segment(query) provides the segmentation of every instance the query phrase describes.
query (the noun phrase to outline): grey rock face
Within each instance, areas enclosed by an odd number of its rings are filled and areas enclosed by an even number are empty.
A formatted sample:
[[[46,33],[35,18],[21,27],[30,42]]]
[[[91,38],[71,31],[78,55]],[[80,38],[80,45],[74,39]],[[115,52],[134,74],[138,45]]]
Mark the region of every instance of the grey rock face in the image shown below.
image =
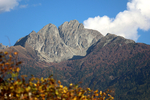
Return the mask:
[[[56,26],[52,24],[49,24],[44,27],[37,33],[34,31],[33,31],[27,36],[23,38],[18,41],[17,41],[15,45],[17,45],[21,44],[22,41],[21,40],[25,39],[24,45],[23,43],[22,46],[27,47],[25,46],[29,46],[31,47],[35,50],[37,51],[37,55],[41,58],[40,59],[38,59],[43,61],[43,60],[47,62],[60,62],[60,61],[68,59],[73,56],[70,52],[67,47],[61,39],[59,35],[59,32]]]
[[[59,27],[59,32],[60,36],[64,42],[70,49],[73,53],[75,55],[85,56],[86,54],[87,49],[93,44],[103,37],[103,35],[97,31],[93,30],[85,29],[83,25],[84,24],[79,23],[77,20],[73,20],[69,22],[66,22],[60,26]]]
[[[112,42],[116,43],[121,43],[122,42],[127,44],[130,43],[135,43],[135,41],[128,39],[126,39],[123,37],[112,34],[108,33],[106,36],[101,39],[101,43],[102,41],[104,43],[103,47],[107,45],[108,43]],[[120,44],[120,45],[121,45],[122,44]]]
[[[85,29],[84,28],[83,24],[81,24],[76,20],[72,20],[74,21],[66,22],[59,27],[59,29],[54,25],[53,24],[49,24],[45,26],[38,32],[33,31],[28,35],[18,40],[15,45],[21,45],[24,47],[29,46],[33,48],[33,49],[37,51],[37,55],[39,56],[40,60],[48,62],[60,62],[71,58],[75,55],[82,56],[86,55],[86,50],[93,44],[103,37],[103,35],[97,31]]]
[[[4,49],[8,47],[9,46],[6,46],[1,43],[0,44],[0,49]]]
[[[15,45],[20,45],[27,48],[28,46],[36,50],[36,53],[40,59],[38,60],[49,62],[61,62],[61,61],[70,59],[74,56],[84,56],[86,55],[89,48],[90,46],[90,48],[94,45],[99,41],[103,44],[102,48],[103,47],[109,43],[113,41],[115,43],[122,41],[127,44],[130,43],[134,43],[134,41],[133,40],[129,40],[122,37],[111,34],[107,34],[105,37],[99,32],[95,30],[87,29],[86,30],[81,22],[80,24],[77,20],[73,20],[69,22],[64,22],[57,30],[57,27],[55,25],[51,24],[49,24],[45,26],[38,32],[33,31],[28,35],[18,40]]]

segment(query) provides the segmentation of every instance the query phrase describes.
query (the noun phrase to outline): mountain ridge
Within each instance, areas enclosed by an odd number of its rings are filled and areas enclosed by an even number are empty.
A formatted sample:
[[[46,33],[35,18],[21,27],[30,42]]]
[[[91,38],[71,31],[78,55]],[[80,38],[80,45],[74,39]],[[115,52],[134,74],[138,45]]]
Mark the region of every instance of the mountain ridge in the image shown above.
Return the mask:
[[[67,60],[71,58],[76,55],[79,56],[85,56],[86,54],[87,49],[93,44],[97,42],[99,39],[103,37],[103,35],[97,31],[88,29],[85,29],[82,23],[80,23],[76,20],[73,20],[69,22],[64,22],[57,30],[57,27],[55,25],[51,24],[49,24],[45,26],[38,32],[33,31],[28,35],[20,39],[16,42],[14,46],[19,45],[26,47],[26,44],[38,52],[38,56],[39,56],[41,61],[52,62],[60,62],[64,60]]]

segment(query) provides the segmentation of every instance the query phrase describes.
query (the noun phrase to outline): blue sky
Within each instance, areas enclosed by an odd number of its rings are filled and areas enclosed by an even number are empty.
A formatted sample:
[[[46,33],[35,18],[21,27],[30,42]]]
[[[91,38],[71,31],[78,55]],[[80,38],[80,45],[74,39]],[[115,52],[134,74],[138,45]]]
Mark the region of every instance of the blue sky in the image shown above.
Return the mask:
[[[150,44],[150,38],[149,40],[150,34],[150,9],[149,4],[150,6],[150,0],[96,0],[0,0],[0,43],[2,43],[5,45],[9,45],[9,41],[7,37],[9,37],[11,44],[13,46],[18,39],[27,35],[33,30],[37,32],[46,25],[50,23],[54,24],[58,27],[63,23],[66,21],[74,20],[75,19],[84,24],[85,28],[94,29],[100,31],[104,36],[106,33],[110,33],[118,35],[123,36],[126,38],[132,39],[136,41],[136,42],[140,42],[148,44]]]

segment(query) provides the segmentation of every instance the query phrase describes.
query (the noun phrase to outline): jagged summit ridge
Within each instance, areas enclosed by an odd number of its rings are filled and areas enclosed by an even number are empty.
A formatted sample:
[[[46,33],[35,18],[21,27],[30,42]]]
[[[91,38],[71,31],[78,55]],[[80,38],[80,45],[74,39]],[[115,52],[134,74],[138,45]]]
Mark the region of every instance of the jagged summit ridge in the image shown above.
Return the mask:
[[[59,29],[71,28],[72,29],[83,29],[84,27],[82,23],[80,23],[76,20],[71,20],[70,22],[66,22],[68,21],[64,22],[60,27],[59,25]]]
[[[76,55],[85,56],[86,54],[87,49],[93,44],[97,42],[97,41],[103,37],[103,35],[97,31],[93,30],[85,29],[84,28],[83,24],[78,22],[77,20],[72,20],[74,21],[66,22],[60,26],[59,26],[58,30],[59,28],[59,32],[60,36],[66,45],[70,47],[71,51],[73,51],[74,55]]]
[[[65,22],[60,26],[57,28],[55,25],[51,24],[51,23],[45,26],[38,32],[33,31],[28,35],[18,40],[15,45],[20,45],[26,48],[30,47],[31,48],[35,50],[40,61],[53,62],[59,62],[73,58],[75,56],[86,56],[92,48],[96,44],[99,42],[104,46],[101,47],[103,47],[110,43],[120,43],[121,46],[121,42],[126,44],[131,43],[136,43],[132,40],[126,39],[120,36],[108,33],[106,36],[104,36],[99,32],[95,30],[89,29],[85,29],[82,23],[80,23],[76,20],[72,20],[69,22]]]
[[[69,22],[65,22],[58,28],[54,25],[53,24],[49,24],[45,26],[38,32],[33,31],[28,35],[18,40],[15,45],[20,45],[24,47],[28,46],[32,48],[37,51],[37,55],[39,56],[40,60],[43,60],[47,62],[60,62],[71,58],[75,55],[81,56],[85,56],[86,54],[87,49],[93,44],[103,37],[103,35],[97,31],[93,30],[85,29],[83,25],[76,20],[73,20]]]

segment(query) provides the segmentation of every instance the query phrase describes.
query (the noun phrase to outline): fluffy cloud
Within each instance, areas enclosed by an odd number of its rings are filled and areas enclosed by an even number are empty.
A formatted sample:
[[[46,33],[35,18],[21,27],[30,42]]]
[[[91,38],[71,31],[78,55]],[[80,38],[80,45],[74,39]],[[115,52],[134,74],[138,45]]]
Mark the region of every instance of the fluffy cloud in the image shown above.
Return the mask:
[[[19,5],[18,1],[20,0],[0,0],[0,14],[2,12],[11,11],[9,10],[14,9],[14,7],[18,6]]]
[[[127,10],[122,11],[124,12],[119,12],[116,16],[115,18],[110,18],[107,16],[101,16],[103,17],[97,16],[93,18],[89,18],[83,22],[83,23],[85,27],[86,28],[98,30],[100,32],[104,35],[107,35],[105,34],[110,33],[122,36],[126,38],[135,40],[136,42],[139,37],[138,33],[138,29],[140,29],[146,31],[150,29],[150,10],[149,3],[150,5],[150,0],[130,0],[127,4]]]

